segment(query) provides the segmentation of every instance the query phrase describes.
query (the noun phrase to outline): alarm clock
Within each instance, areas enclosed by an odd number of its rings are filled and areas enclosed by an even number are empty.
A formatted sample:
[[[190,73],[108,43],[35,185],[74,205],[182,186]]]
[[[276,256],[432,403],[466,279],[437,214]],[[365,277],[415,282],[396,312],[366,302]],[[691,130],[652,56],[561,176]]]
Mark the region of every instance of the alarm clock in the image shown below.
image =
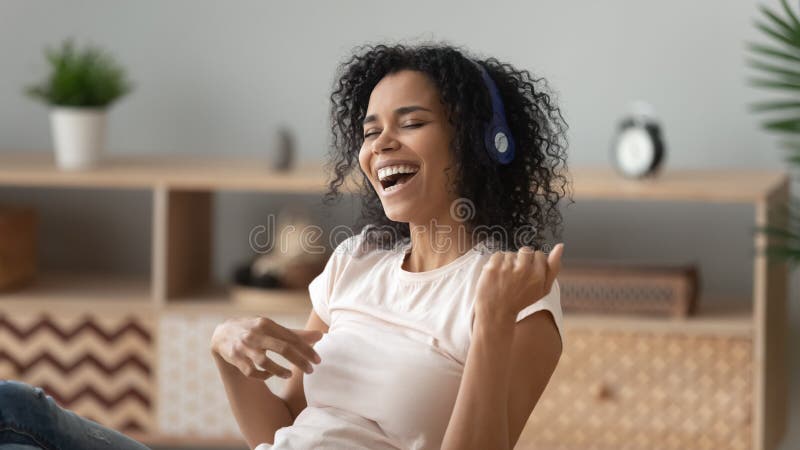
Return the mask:
[[[655,175],[661,167],[665,156],[665,147],[662,136],[660,126],[652,112],[652,108],[642,102],[634,104],[632,115],[621,120],[613,141],[611,152],[612,163],[619,173],[628,178],[642,178]]]

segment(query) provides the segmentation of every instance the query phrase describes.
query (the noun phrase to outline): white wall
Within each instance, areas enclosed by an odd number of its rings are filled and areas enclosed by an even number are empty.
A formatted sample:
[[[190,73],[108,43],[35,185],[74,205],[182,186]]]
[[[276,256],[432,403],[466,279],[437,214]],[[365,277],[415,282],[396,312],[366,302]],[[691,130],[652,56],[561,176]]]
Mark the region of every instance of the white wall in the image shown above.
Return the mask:
[[[278,2],[256,1],[69,1],[0,0],[0,151],[17,149],[48,150],[50,145],[46,108],[22,96],[22,87],[40,79],[46,69],[41,49],[70,35],[99,44],[112,51],[129,69],[137,90],[113,109],[110,136],[111,153],[168,152],[268,155],[277,124],[286,123],[295,131],[301,159],[321,158],[328,144],[327,101],[336,65],[357,44],[388,39],[443,39],[465,46],[483,56],[493,55],[547,78],[557,92],[570,129],[570,165],[606,162],[613,128],[629,102],[643,97],[653,103],[662,119],[668,145],[667,167],[784,167],[774,138],[757,129],[757,118],[746,111],[746,104],[765,95],[746,87],[745,41],[758,36],[751,23],[756,14],[756,2],[712,0],[566,2],[553,0],[517,2],[409,1],[400,2],[358,1]],[[584,256],[694,258],[701,262],[707,289],[721,293],[751,293],[750,234],[752,210],[739,207],[706,208],[694,205],[629,205],[594,203],[574,206],[568,214],[567,249]],[[217,272],[222,277],[247,250],[246,232],[279,202],[256,197],[222,196],[216,218],[225,242],[217,242]],[[798,383],[793,384],[793,436],[782,448],[800,448]],[[58,201],[43,193],[4,192],[0,200],[26,199],[46,206]],[[793,301],[791,342],[798,342],[800,303]],[[792,345],[793,380],[800,379],[800,358]],[[633,231],[622,228],[631,217],[641,218],[642,227]],[[76,207],[102,211],[110,206],[104,201]],[[335,221],[352,217],[353,207],[334,213]],[[110,259],[109,263],[132,264],[124,258]],[[800,297],[795,275],[794,297]]]

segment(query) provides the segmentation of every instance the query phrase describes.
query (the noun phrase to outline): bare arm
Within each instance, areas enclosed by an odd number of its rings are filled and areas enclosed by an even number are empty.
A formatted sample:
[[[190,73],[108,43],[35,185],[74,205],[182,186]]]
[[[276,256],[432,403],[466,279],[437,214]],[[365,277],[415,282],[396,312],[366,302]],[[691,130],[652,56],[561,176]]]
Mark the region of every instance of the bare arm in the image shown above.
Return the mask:
[[[513,449],[529,416],[552,375],[561,354],[561,341],[551,314],[536,312],[515,325],[513,317],[504,320],[476,318],[472,341],[455,406],[443,442],[442,449]]]
[[[549,255],[529,247],[523,247],[517,252],[498,252],[492,255],[483,268],[477,284],[477,296],[475,301],[472,340],[454,408],[443,439],[442,449],[511,449],[516,443],[527,419],[555,369],[561,353],[561,341],[554,319],[550,314],[535,313],[516,323],[516,316],[533,300],[538,301],[549,294],[560,268],[564,245],[559,243]]]
[[[291,425],[293,421],[286,403],[280,398],[273,394],[263,381],[246,376],[236,367],[224,361],[218,353],[212,352],[222,380],[231,409],[248,446],[252,449],[262,442],[273,442],[275,432],[280,428]]]
[[[220,374],[231,409],[248,446],[252,448],[263,442],[272,443],[277,430],[293,423],[296,416],[305,406],[305,398],[302,386],[302,372],[297,365],[305,366],[311,358],[304,360],[303,355],[309,356],[297,342],[284,348],[280,353],[293,363],[291,372],[266,358],[265,352],[254,351],[248,344],[257,341],[256,337],[238,339],[239,335],[257,336],[253,330],[264,330],[272,328],[271,334],[277,334],[275,324],[263,318],[238,319],[237,323],[225,323],[227,330],[222,325],[218,326],[211,341],[211,352]],[[274,374],[290,376],[283,398],[273,394],[264,381]],[[312,310],[306,325],[306,330],[327,331],[327,327]],[[272,339],[268,342],[279,342],[275,339],[260,335],[262,339]],[[267,370],[260,370],[257,365]],[[232,339],[231,334],[237,337]]]

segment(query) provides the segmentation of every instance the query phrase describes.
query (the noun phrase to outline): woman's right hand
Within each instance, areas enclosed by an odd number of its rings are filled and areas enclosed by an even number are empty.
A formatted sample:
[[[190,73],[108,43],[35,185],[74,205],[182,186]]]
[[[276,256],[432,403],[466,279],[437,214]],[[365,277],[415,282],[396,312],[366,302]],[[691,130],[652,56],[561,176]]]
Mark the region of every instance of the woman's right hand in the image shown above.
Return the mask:
[[[265,380],[274,375],[286,378],[291,377],[291,371],[283,367],[267,357],[266,352],[272,351],[281,355],[301,370],[307,373],[313,372],[312,362],[318,364],[322,360],[310,345],[322,338],[322,332],[317,330],[287,329],[267,317],[230,318],[216,327],[211,340],[211,351],[228,363],[239,369],[245,376]]]

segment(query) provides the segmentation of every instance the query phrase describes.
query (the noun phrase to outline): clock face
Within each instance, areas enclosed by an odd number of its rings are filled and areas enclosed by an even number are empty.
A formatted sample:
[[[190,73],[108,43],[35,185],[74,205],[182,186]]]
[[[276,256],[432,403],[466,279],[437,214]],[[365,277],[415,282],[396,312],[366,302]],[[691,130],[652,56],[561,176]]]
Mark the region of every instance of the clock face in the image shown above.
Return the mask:
[[[646,173],[651,166],[655,157],[654,143],[646,129],[639,127],[631,127],[622,131],[619,136],[616,151],[617,160],[620,170],[631,176],[640,176]]]

